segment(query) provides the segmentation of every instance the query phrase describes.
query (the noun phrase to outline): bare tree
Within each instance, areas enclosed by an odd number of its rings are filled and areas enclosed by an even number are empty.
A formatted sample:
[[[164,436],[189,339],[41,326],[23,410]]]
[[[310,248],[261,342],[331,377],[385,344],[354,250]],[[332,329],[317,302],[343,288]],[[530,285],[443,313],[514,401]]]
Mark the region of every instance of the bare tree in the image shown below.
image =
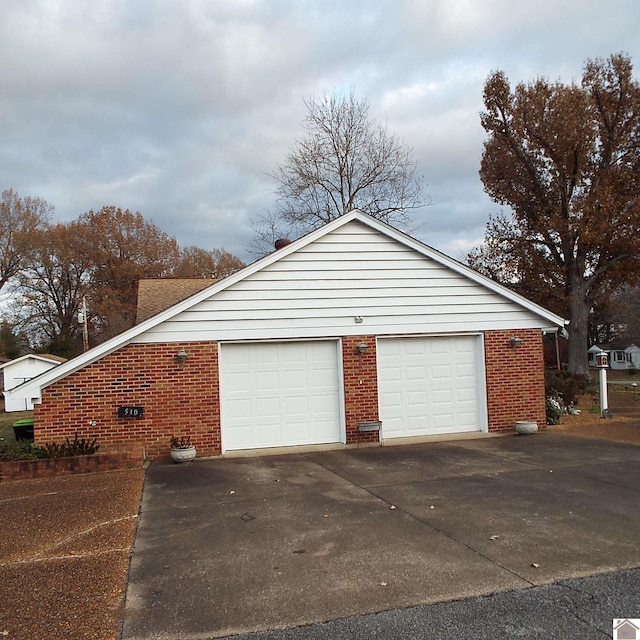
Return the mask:
[[[93,263],[92,259],[77,250],[79,241],[84,230],[77,222],[50,225],[32,235],[33,251],[32,264],[19,274],[19,286],[13,300],[14,313],[19,327],[27,331],[33,342],[50,352],[67,357],[73,356],[80,352],[82,345],[82,334],[77,319],[83,296],[87,291],[88,280]]]
[[[257,235],[270,236],[275,227],[284,226],[291,233],[300,234],[313,230],[356,208],[388,223],[405,228],[411,227],[411,218],[406,211],[426,205],[422,177],[418,172],[412,149],[388,131],[386,127],[371,120],[369,114],[370,107],[367,99],[358,99],[352,91],[347,97],[335,93],[305,100],[307,114],[302,125],[305,136],[296,142],[283,164],[278,166],[272,177],[278,182],[276,193],[278,198],[275,210],[252,225]]]
[[[0,202],[0,290],[27,266],[33,253],[33,236],[45,226],[54,208],[45,201],[36,197],[28,197],[22,198],[12,189],[2,191]]]

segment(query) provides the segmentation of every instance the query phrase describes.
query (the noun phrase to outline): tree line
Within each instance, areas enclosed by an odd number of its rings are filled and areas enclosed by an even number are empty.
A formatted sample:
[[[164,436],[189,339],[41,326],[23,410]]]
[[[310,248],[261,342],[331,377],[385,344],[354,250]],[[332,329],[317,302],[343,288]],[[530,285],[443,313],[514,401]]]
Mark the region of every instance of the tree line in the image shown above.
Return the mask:
[[[138,213],[110,206],[83,214],[71,222],[52,222],[53,207],[39,197],[22,197],[11,188],[3,192],[0,201],[0,293],[10,292],[8,307],[3,312],[4,319],[0,328],[0,354],[13,358],[30,349],[70,357],[82,351],[83,326],[78,317],[86,305],[90,346],[95,345],[133,326],[135,319],[138,280],[148,278],[183,277],[220,279],[243,267],[242,261],[223,249],[206,250],[195,246],[181,248],[177,241]]]
[[[507,209],[489,219],[483,244],[469,253],[466,260],[472,267],[569,320],[568,368],[575,373],[588,373],[587,349],[590,344],[622,330],[639,335],[636,304],[640,274],[640,90],[629,56],[617,54],[586,62],[580,83],[565,84],[541,78],[512,87],[503,71],[492,72],[485,82],[480,122],[487,134],[478,174],[489,197]],[[108,207],[81,215],[75,222],[51,224],[51,206],[37,198],[23,198],[11,190],[4,192],[0,206],[0,290],[11,282],[14,303],[11,323],[26,333],[29,342],[65,356],[77,351],[80,337],[77,315],[83,296],[90,300],[90,323],[93,343],[119,333],[134,322],[137,280],[152,277],[224,277],[243,264],[224,250],[184,249],[139,214]],[[275,239],[302,235],[355,208],[409,231],[412,226],[410,211],[429,204],[411,148],[369,117],[369,102],[352,93],[332,94],[307,100],[302,136],[273,174],[278,198],[273,209],[253,219],[254,240],[248,251],[259,258],[272,250]],[[16,333],[0,326],[0,341]]]

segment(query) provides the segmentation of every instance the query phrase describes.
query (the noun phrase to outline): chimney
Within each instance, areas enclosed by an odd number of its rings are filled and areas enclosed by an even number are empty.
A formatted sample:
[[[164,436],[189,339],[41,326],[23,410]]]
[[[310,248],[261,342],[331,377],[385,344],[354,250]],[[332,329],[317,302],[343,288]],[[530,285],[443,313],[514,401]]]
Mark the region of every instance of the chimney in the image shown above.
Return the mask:
[[[274,245],[275,249],[277,250],[281,249],[290,244],[291,244],[291,240],[284,238],[279,239],[275,240]]]

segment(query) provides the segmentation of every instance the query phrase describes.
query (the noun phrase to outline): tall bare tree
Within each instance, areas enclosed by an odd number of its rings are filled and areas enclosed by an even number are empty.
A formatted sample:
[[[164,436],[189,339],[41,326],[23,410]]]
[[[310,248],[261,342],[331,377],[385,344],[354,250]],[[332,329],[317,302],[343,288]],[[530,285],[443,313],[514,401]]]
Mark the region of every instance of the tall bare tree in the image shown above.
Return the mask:
[[[307,111],[302,127],[305,135],[295,142],[284,163],[278,166],[272,177],[277,181],[276,192],[278,199],[274,210],[260,217],[253,225],[257,241],[251,249],[253,253],[260,253],[254,249],[280,229],[286,229],[288,233],[301,234],[312,230],[356,208],[391,224],[407,228],[411,225],[411,218],[407,211],[426,205],[422,177],[419,173],[411,148],[389,132],[384,125],[371,121],[369,101],[355,97],[353,90],[349,95],[331,94],[305,100]]]
[[[93,262],[90,257],[78,251],[78,243],[84,231],[77,222],[50,225],[31,236],[33,255],[30,267],[22,271],[19,277],[19,294],[14,298],[15,316],[19,321],[19,326],[27,331],[35,344],[53,353],[67,357],[75,356],[82,348],[82,330],[78,323],[78,314],[83,296],[87,291],[88,279]]]
[[[2,192],[0,203],[0,290],[23,269],[28,265],[33,253],[33,235],[45,226],[54,208],[45,201],[36,197],[26,197],[22,198],[12,188]]]
[[[510,212],[491,219],[487,225],[485,245],[468,256],[471,265],[569,318],[569,370],[578,373],[588,373],[587,344],[589,310],[603,290],[614,290],[637,277],[640,269],[640,84],[633,78],[631,59],[621,54],[586,62],[581,85],[554,83],[542,78],[528,84],[518,84],[513,91],[503,72],[492,73],[484,87],[485,112],[481,114],[481,122],[488,135],[481,162],[480,176],[486,191],[495,202],[510,207]]]

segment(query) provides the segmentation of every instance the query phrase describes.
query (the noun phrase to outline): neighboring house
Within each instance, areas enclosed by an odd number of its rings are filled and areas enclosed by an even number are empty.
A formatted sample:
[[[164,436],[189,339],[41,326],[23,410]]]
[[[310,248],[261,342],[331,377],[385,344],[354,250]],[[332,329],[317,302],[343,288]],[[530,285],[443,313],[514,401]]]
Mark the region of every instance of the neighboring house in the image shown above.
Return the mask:
[[[10,398],[5,392],[5,411],[10,412],[29,410],[33,409],[33,403],[30,397],[21,394],[17,387],[66,361],[66,359],[54,355],[44,354],[28,354],[0,365],[3,374],[4,392],[15,389]]]
[[[605,351],[608,356],[608,362],[611,369],[617,370],[640,369],[640,348],[634,344],[622,343],[618,342],[609,344],[595,345],[588,349],[588,362],[589,366],[596,367],[595,355],[601,351]]]
[[[71,435],[98,436],[103,451],[144,447],[148,458],[168,455],[170,436],[189,436],[201,456],[240,450],[326,444],[356,445],[418,437],[477,432],[513,432],[517,420],[534,420],[545,426],[544,374],[542,332],[557,331],[566,321],[405,234],[361,212],[353,211],[142,322],[112,339],[25,384],[24,388],[35,401],[35,440],[49,442]]]
[[[138,281],[138,292],[136,316],[136,325],[141,322],[206,288],[217,281],[210,278],[170,278],[165,279],[147,279]]]
[[[10,358],[2,357],[0,357],[0,366],[10,362]],[[4,392],[4,376],[0,376],[0,392]],[[4,401],[4,398],[1,399]]]

